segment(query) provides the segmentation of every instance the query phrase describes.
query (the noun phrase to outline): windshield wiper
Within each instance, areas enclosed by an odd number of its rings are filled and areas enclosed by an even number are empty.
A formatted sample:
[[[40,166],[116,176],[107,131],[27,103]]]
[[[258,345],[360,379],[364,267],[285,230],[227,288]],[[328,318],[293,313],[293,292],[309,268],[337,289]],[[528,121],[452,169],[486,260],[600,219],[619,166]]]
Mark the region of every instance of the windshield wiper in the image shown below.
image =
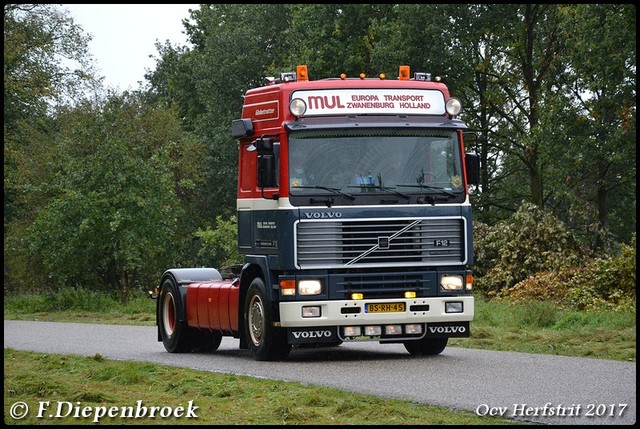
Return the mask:
[[[409,184],[399,184],[396,186],[401,187],[410,187],[430,190],[435,191],[444,195],[452,197],[453,197],[457,196],[452,192],[440,187],[431,186],[427,185],[415,184],[417,185]]]
[[[351,185],[346,187],[350,188],[371,189],[375,189],[385,191],[390,191],[394,194],[402,197],[410,201],[411,197],[411,196],[405,194],[398,191],[393,187],[380,186],[376,185]]]
[[[355,197],[349,194],[343,192],[340,190],[341,189],[322,186],[315,185],[313,186],[296,186],[293,188],[298,189],[320,189],[329,191],[339,195],[341,195],[351,200],[351,201],[355,200]]]

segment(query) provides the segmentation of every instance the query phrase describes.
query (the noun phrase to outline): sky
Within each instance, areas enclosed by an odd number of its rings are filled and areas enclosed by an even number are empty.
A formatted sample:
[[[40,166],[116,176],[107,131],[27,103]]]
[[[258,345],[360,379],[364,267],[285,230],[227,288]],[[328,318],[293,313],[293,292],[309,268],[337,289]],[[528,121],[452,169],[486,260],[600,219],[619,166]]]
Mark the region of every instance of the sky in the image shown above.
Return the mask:
[[[92,35],[92,40],[89,44],[90,52],[96,63],[100,75],[105,77],[104,85],[121,91],[137,89],[139,86],[138,82],[143,82],[146,69],[155,70],[155,61],[148,56],[158,54],[155,44],[158,39],[162,45],[168,39],[172,45],[187,45],[187,39],[181,19],[189,19],[189,9],[198,9],[198,4],[155,4],[151,5],[133,4],[62,4],[62,7],[68,10],[75,23],[81,26],[85,33]]]

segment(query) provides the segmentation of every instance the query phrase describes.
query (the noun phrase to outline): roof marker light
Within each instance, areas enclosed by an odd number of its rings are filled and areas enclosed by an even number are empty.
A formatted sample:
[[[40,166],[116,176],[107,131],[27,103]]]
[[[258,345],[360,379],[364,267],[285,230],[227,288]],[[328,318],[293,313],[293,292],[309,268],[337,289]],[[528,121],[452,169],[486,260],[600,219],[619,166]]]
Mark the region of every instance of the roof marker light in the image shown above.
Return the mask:
[[[410,66],[405,65],[401,65],[399,68],[399,72],[398,79],[401,80],[410,80]]]
[[[309,80],[307,66],[305,65],[298,65],[297,68],[297,80],[300,81],[307,81]]]

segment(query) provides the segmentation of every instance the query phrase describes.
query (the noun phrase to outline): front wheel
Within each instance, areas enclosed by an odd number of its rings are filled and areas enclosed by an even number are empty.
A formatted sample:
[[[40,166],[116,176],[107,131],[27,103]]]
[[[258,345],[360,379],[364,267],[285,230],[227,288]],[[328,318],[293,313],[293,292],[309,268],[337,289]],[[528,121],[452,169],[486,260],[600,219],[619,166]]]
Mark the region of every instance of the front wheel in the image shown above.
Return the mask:
[[[171,353],[180,353],[192,351],[194,344],[194,330],[188,327],[186,321],[180,321],[178,317],[178,305],[182,305],[178,290],[170,279],[166,279],[163,283],[158,297],[159,303],[158,324],[163,344],[166,350]]]
[[[249,348],[255,359],[261,361],[281,360],[287,357],[291,349],[291,345],[289,345],[284,331],[278,329],[273,326],[273,316],[270,304],[266,297],[266,289],[262,278],[255,278],[250,285],[246,296],[244,308],[244,324],[245,334]]]
[[[445,338],[423,338],[419,340],[405,341],[404,345],[406,349],[411,355],[418,356],[422,356],[437,355],[441,353],[446,347],[448,342],[448,338],[444,337]]]

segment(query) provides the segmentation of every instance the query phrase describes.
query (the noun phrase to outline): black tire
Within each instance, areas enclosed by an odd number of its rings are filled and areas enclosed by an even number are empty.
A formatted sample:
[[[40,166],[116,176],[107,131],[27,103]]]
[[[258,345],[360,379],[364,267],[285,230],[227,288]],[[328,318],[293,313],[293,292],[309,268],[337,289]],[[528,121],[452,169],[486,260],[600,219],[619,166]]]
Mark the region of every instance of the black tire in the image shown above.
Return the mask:
[[[404,345],[406,349],[411,355],[418,356],[426,356],[437,355],[441,353],[446,347],[448,342],[448,338],[445,337],[441,338],[423,338],[419,340],[405,341]]]
[[[171,353],[180,353],[189,352],[193,350],[195,334],[194,330],[188,327],[186,321],[179,321],[178,316],[178,305],[182,305],[182,301],[178,291],[171,279],[166,279],[163,283],[158,297],[159,303],[158,324],[163,344],[166,350]]]
[[[269,300],[267,298],[266,290],[264,282],[261,278],[255,278],[251,283],[247,292],[243,312],[245,336],[250,350],[255,359],[259,361],[265,361],[280,360],[286,358],[289,354],[292,346],[288,344],[285,331],[278,329],[273,326],[273,316]]]
[[[222,333],[215,331],[202,331],[198,337],[198,350],[205,352],[212,352],[216,351],[219,347],[221,343],[222,339]]]

